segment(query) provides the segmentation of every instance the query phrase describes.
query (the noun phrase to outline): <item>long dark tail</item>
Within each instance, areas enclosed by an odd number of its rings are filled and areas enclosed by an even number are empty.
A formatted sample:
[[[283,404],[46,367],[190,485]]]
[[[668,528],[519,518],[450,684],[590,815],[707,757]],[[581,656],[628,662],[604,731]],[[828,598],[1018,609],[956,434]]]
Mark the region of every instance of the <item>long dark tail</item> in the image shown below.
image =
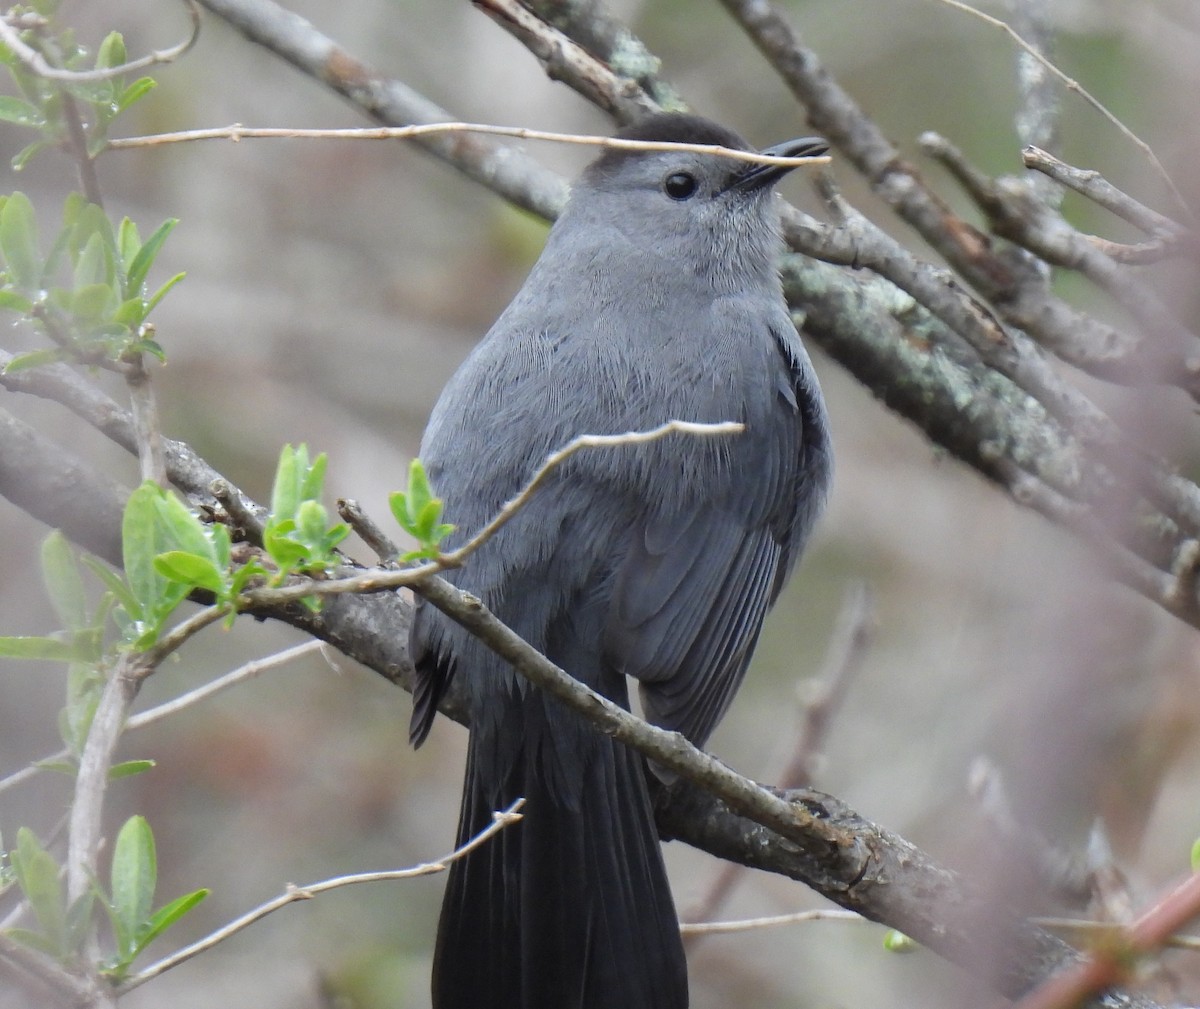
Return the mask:
[[[643,761],[636,753],[585,726],[575,715],[535,691],[515,691],[472,732],[459,830],[460,844],[491,822],[491,813],[524,795],[523,818],[451,868],[440,921],[433,976],[433,1009],[684,1009],[688,1003],[685,959],[647,793]]]

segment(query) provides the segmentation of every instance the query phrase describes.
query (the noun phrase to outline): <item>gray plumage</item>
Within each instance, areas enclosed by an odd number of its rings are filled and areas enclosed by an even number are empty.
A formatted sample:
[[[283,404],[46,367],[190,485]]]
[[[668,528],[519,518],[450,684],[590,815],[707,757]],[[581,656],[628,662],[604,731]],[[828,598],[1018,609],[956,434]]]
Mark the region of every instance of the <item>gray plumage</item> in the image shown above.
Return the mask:
[[[792,570],[826,495],[831,464],[826,417],[817,381],[783,299],[775,261],[780,249],[772,185],[785,171],[695,153],[607,151],[585,171],[522,289],[443,391],[425,434],[420,454],[456,528],[452,546],[475,533],[530,477],[548,454],[577,436],[651,429],[669,420],[743,422],[739,435],[700,438],[676,434],[644,446],[584,450],[562,466],[521,512],[451,578],[572,675],[627,707],[626,675],[637,678],[647,718],[702,745],[727,708],[741,681],[767,611]],[[414,744],[423,741],[450,676],[465,680],[473,725],[459,838],[481,830],[493,810],[525,794],[525,820],[452,868],[435,957],[435,1009],[652,1009],[687,1005],[685,968],[639,759],[533,689],[475,639],[428,606],[418,606],[410,642],[419,673],[412,727]],[[739,137],[698,117],[658,115],[621,135],[746,148]],[[772,153],[815,153],[821,145],[812,139],[778,146]]]

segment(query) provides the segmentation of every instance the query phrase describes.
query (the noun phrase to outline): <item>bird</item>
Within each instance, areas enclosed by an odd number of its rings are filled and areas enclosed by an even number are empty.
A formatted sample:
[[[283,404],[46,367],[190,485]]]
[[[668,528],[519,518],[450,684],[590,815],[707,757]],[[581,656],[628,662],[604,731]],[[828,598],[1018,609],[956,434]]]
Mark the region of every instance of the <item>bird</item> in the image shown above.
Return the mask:
[[[701,746],[728,708],[743,678],[766,614],[794,567],[826,499],[833,464],[828,419],[818,380],[784,301],[777,260],[782,248],[773,186],[791,169],[692,151],[606,149],[584,170],[521,289],[443,389],[419,448],[429,479],[455,525],[447,549],[467,541],[531,478],[548,454],[581,435],[647,431],[672,420],[741,423],[740,434],[704,438],[673,435],[635,446],[587,449],[555,469],[519,512],[448,577],[569,674],[627,709],[632,678],[646,719]],[[450,866],[438,928],[432,978],[433,1009],[684,1009],[689,999],[685,956],[649,797],[646,761],[528,683],[476,638],[418,599],[410,629],[410,651],[416,670],[410,742],[421,745],[452,677],[463,681],[470,731],[458,835],[462,844],[491,823],[493,812],[524,796],[522,819]],[[737,133],[697,115],[658,112],[616,133],[619,138],[751,149]],[[824,154],[825,141],[804,137],[761,152],[793,156]]]

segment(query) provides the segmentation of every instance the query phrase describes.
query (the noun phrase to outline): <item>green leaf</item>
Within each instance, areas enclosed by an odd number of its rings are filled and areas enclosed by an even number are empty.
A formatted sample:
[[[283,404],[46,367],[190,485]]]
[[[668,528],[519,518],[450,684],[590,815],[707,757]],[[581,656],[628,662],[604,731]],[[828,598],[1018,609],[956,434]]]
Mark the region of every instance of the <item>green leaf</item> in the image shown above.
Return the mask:
[[[0,637],[0,656],[9,658],[63,662],[85,662],[91,660],[92,652],[85,642],[81,642],[73,637],[69,640],[53,637],[19,636]]]
[[[71,299],[71,312],[81,320],[89,322],[107,321],[112,316],[118,306],[117,293],[109,283],[94,283],[76,289]]]
[[[124,111],[151,91],[156,85],[156,81],[149,77],[143,77],[134,81],[123,90],[116,100],[116,109],[118,113]]]
[[[29,161],[39,152],[51,146],[50,142],[43,140],[40,140],[32,142],[22,149],[12,158],[10,163],[13,171],[18,172],[22,171]]]
[[[138,939],[135,954],[139,953],[164,931],[185,915],[208,896],[210,892],[206,887],[178,897],[156,911],[145,925]]]
[[[78,771],[78,765],[69,761],[48,761],[36,761],[33,766],[52,772],[65,774],[71,777],[75,777]]]
[[[114,267],[118,252],[115,234],[110,221],[102,208],[94,204],[83,201],[74,211],[74,218],[67,244],[68,251],[73,263],[77,265],[93,238],[98,238],[101,246],[107,250],[108,256],[104,257],[106,267],[110,258]],[[112,279],[106,268],[104,273],[86,278],[83,282],[92,282]]]
[[[17,125],[39,128],[45,123],[41,111],[31,104],[13,96],[5,95],[0,95],[0,120],[8,121]]]
[[[124,296],[129,297],[141,294],[149,271],[164,243],[171,232],[178,223],[178,219],[170,218],[162,223],[139,249],[128,267]]]
[[[263,544],[268,554],[280,569],[286,573],[308,559],[309,549],[300,542],[289,538],[289,534],[295,530],[295,522],[289,519],[284,522],[268,525],[263,531]]]
[[[3,374],[10,374],[52,363],[62,362],[69,356],[67,352],[58,348],[52,348],[15,355],[3,369]]]
[[[12,928],[4,930],[4,935],[34,949],[53,957],[58,957],[62,955],[63,951],[60,945],[43,934],[24,928]]]
[[[139,759],[121,762],[111,766],[108,774],[109,780],[115,780],[136,775],[151,770],[157,765],[153,759]]]
[[[75,264],[74,277],[74,288],[78,291],[89,286],[100,285],[111,289],[115,276],[115,265],[112,249],[101,232],[95,230],[88,238]]]
[[[146,317],[146,303],[140,296],[127,299],[120,304],[112,315],[112,320],[126,327],[131,331],[136,331]]]
[[[323,538],[328,524],[328,513],[324,506],[315,500],[306,499],[302,501],[297,512],[296,526],[300,539],[307,544],[319,544]]]
[[[414,515],[424,509],[433,498],[432,490],[422,462],[418,459],[414,459],[410,464],[410,468],[408,492],[411,510]]]
[[[124,569],[133,598],[137,600],[139,611],[147,611],[158,603],[163,587],[163,581],[154,568],[154,558],[168,547],[158,534],[154,501],[163,493],[160,487],[147,481],[133,492],[125,508],[122,531]]]
[[[65,916],[65,900],[59,876],[59,867],[29,828],[20,827],[17,836],[17,849],[11,855],[20,889],[29,903],[45,937],[57,956],[67,953]]]
[[[124,217],[118,227],[117,234],[117,241],[120,259],[126,274],[128,274],[129,268],[142,245],[137,225],[130,218]]]
[[[235,596],[241,593],[254,578],[266,578],[270,574],[258,561],[253,559],[234,571],[230,589],[230,595]]]
[[[120,66],[127,61],[125,43],[120,33],[113,31],[102,42],[97,53],[95,65],[95,69],[109,69]]]
[[[889,929],[885,934],[883,942],[885,950],[892,953],[905,954],[916,952],[920,949],[920,944],[916,942],[906,935],[894,929]]]
[[[42,542],[41,559],[43,580],[49,597],[59,619],[66,628],[77,631],[87,625],[86,600],[78,563],[62,531],[55,530]]]
[[[388,496],[389,506],[398,524],[418,541],[419,549],[403,555],[405,561],[434,558],[438,555],[440,543],[455,529],[454,525],[441,522],[444,504],[442,500],[434,495],[422,463],[419,459],[414,459],[410,465],[409,484],[406,492],[394,492]]]
[[[71,232],[75,229],[84,210],[90,205],[84,195],[77,191],[71,191],[64,200],[63,213],[63,231],[69,238]]]
[[[1193,873],[1200,873],[1200,837],[1192,843],[1190,857],[1191,869]]]
[[[29,314],[34,306],[31,300],[11,290],[0,289],[0,309],[15,311],[21,314]]]
[[[389,507],[398,524],[407,531],[413,523],[409,512],[407,495],[401,491],[396,491],[389,494],[388,499]]]
[[[92,920],[92,913],[96,896],[94,889],[89,887],[71,904],[67,911],[66,920],[66,940],[68,948],[73,951],[81,950],[91,930]]]
[[[271,517],[279,520],[294,519],[301,499],[300,488],[304,472],[308,466],[307,446],[302,444],[294,448],[289,443],[282,448],[277,467],[271,502]]]
[[[94,557],[85,554],[82,559],[92,572],[100,579],[107,589],[117,600],[126,613],[134,620],[141,619],[141,605],[125,580],[115,573],[106,565]]]
[[[111,870],[111,895],[114,927],[118,950],[122,956],[130,956],[135,952],[137,939],[142,926],[150,917],[157,878],[157,868],[154,838],[148,823],[144,817],[136,815],[128,819],[119,832],[114,848]]]
[[[231,565],[232,545],[228,527],[220,523],[215,523],[208,528],[209,536],[212,544],[213,556],[217,568],[221,571],[227,571]]]
[[[415,525],[420,541],[426,543],[430,541],[441,517],[443,506],[441,500],[434,499],[426,502],[416,517]]]
[[[4,200],[0,213],[0,251],[3,255],[11,278],[19,289],[32,292],[36,289],[41,274],[41,261],[35,212],[31,201],[22,192],[14,192]]]
[[[175,495],[161,490],[153,505],[171,545],[181,550],[201,556],[215,561],[212,545],[203,522]]]
[[[172,277],[157,289],[153,295],[146,301],[145,315],[149,314],[172,288],[186,277],[186,272],[180,272]]]
[[[126,506],[122,531],[126,577],[140,609],[134,648],[145,648],[154,642],[163,623],[189,592],[187,586],[167,579],[156,569],[155,558],[160,554],[179,548],[192,553],[206,551],[202,529],[190,529],[192,523],[199,523],[179,500],[149,480],[134,491]]]
[[[126,352],[135,353],[144,353],[149,354],[157,359],[161,362],[165,363],[166,359],[166,355],[164,350],[160,344],[153,340],[149,339],[140,339],[129,344]]]
[[[310,466],[307,466],[302,475],[302,481],[300,491],[302,500],[315,500],[321,497],[328,458],[326,453],[319,453]],[[307,463],[307,450],[305,446],[305,460]]]
[[[157,556],[154,561],[155,571],[172,581],[179,582],[191,587],[198,587],[219,595],[223,592],[225,585],[223,574],[216,566],[212,559],[183,551],[169,551]]]

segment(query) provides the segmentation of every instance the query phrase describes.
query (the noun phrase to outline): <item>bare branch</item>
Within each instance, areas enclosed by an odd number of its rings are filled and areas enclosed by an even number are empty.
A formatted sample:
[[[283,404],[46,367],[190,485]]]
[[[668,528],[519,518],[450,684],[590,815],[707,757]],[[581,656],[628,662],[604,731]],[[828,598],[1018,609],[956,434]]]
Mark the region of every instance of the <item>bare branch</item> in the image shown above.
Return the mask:
[[[121,517],[127,490],[113,478],[99,471],[5,410],[0,410],[0,495],[52,527],[60,528],[73,540],[85,548],[118,563],[121,559]],[[80,488],[88,488],[92,493],[80,493]]]
[[[1015,31],[1005,22],[980,11],[960,0],[938,0],[945,5],[970,14],[990,25],[1003,31],[1033,59],[1062,82],[1067,89],[1079,95],[1140,150],[1159,176],[1179,206],[1190,219],[1194,219],[1194,215],[1186,200],[1151,147],[1130,130],[1121,120],[1077,82],[1064,73]]]
[[[777,786],[786,789],[812,784],[816,777],[817,764],[834,716],[841,707],[849,685],[859,671],[876,629],[875,607],[871,592],[865,584],[856,581],[846,592],[829,640],[821,669],[812,680],[801,684],[800,688],[806,695],[802,707],[801,724],[794,753],[778,778]]]
[[[165,486],[167,481],[161,425],[154,387],[145,366],[144,355],[138,353],[127,360],[126,383],[130,393],[135,435],[137,442],[141,479]]]
[[[605,78],[604,87],[612,92],[634,84],[654,103],[648,109],[683,110],[687,107],[679,91],[661,75],[661,61],[631,31],[627,25],[606,11],[601,0],[523,0],[520,6],[537,15],[529,29],[536,35],[545,31],[566,36],[592,58]],[[556,67],[560,74],[557,78],[586,96],[586,88],[571,73],[573,66]],[[503,7],[508,8],[516,6],[516,0],[503,0]],[[613,112],[619,122],[627,122],[618,112]]]
[[[68,904],[84,894],[98,876],[97,861],[101,838],[103,802],[113,755],[129,710],[144,675],[134,662],[122,657],[110,673],[88,731],[75,781],[74,795],[71,806],[66,867]]]
[[[684,936],[731,934],[817,921],[833,921],[862,922],[866,920],[857,912],[840,909],[830,909],[826,908],[781,915],[739,920],[686,923],[681,925],[681,931]]]
[[[801,723],[792,755],[777,778],[778,787],[785,789],[813,784],[816,779],[816,766],[825,735],[854,675],[861,666],[861,659],[872,633],[874,619],[871,598],[865,585],[857,583],[847,591],[828,643],[825,658],[817,675],[799,686],[809,695],[802,706]],[[691,917],[704,920],[716,915],[745,874],[745,866],[727,861],[722,863],[711,884],[689,913]],[[685,948],[692,949],[700,938],[718,929],[684,927]]]
[[[94,385],[64,364],[55,364],[9,373],[4,370],[13,356],[0,349],[0,386],[57,402],[135,456],[139,454],[137,429],[131,415]],[[205,501],[212,497],[211,485],[218,480],[239,500],[241,509],[247,514],[264,514],[265,510],[218,473],[189,446],[179,441],[164,438],[163,445],[167,475],[174,485],[197,501]],[[114,554],[101,550],[101,555],[120,563],[120,550]]]
[[[272,913],[294,902],[311,899],[328,891],[355,884],[403,880],[443,872],[451,864],[483,845],[501,830],[521,820],[520,810],[525,799],[519,798],[505,809],[494,813],[492,823],[464,844],[436,861],[405,869],[368,872],[336,877],[297,887],[289,883],[283,894],[262,904],[207,936],[127,978],[116,989],[117,995],[122,995],[197,955],[210,949]]]
[[[337,504],[338,515],[350,525],[354,530],[374,552],[384,566],[394,565],[400,555],[400,549],[363,509],[355,499],[338,499]]]
[[[566,81],[583,96],[621,121],[627,122],[660,107],[633,79],[620,79],[603,63],[570,38],[538,17],[516,0],[474,0],[475,5],[516,38],[539,60],[550,79]]]
[[[780,835],[745,818],[703,787],[681,778],[668,789],[654,783],[656,819],[663,836],[678,838],[711,854],[793,878],[843,906],[902,931],[967,969],[989,976],[998,950],[1011,950],[1001,988],[1017,995],[1077,955],[1067,945],[1021,922],[991,917],[991,906],[967,881],[943,868],[906,840],[867,820],[834,797],[809,789],[792,791],[779,799],[795,832],[815,828],[807,843],[783,843]],[[404,644],[411,608],[398,594],[390,592],[370,596],[331,596],[316,615],[302,606],[262,607],[253,611],[257,616],[278,619],[328,641],[396,683],[412,686],[412,666]],[[461,721],[466,720],[461,698],[453,683],[440,710]],[[102,498],[106,492],[97,484],[79,483],[79,491]],[[55,458],[30,459],[30,469],[55,467]],[[468,613],[477,618],[481,607],[470,599],[462,601]],[[747,795],[770,797],[770,793],[746,782]],[[686,753],[686,744],[668,735],[670,743]],[[1146,1006],[1147,1002],[1128,999],[1118,1004]],[[792,816],[793,812],[813,811],[813,816]],[[616,717],[633,718],[618,708]],[[706,769],[712,759],[701,755]],[[0,438],[0,458],[6,443]]]
[[[147,56],[110,68],[101,68],[85,71],[67,70],[50,65],[41,54],[24,43],[20,36],[20,31],[32,27],[27,21],[15,26],[10,17],[0,17],[0,40],[32,71],[43,78],[70,83],[79,83],[103,81],[141,70],[152,65],[172,62],[186,53],[197,41],[201,24],[200,10],[194,0],[184,0],[192,24],[190,34],[185,40],[170,48],[151,52]]]
[[[13,981],[40,997],[45,997],[48,991],[59,1006],[96,1006],[97,987],[94,982],[80,978],[66,970],[52,958],[12,938],[0,931],[0,964],[6,965]]]
[[[131,717],[125,723],[125,733],[131,732],[175,714],[234,686],[254,678],[264,672],[322,649],[325,645],[316,641],[309,641],[260,659],[253,660],[205,684],[175,698]],[[0,793],[25,782],[42,770],[41,765],[62,761],[70,757],[70,750],[63,749],[38,760],[0,780]]]
[[[684,434],[697,437],[708,437],[738,434],[744,432],[744,425],[737,422],[702,423],[677,420],[673,420],[647,431],[608,435],[583,434],[577,437],[549,455],[517,495],[504,504],[494,518],[460,548],[438,557],[442,567],[459,566],[472,553],[484,544],[524,506],[554,471],[576,454],[586,449],[612,448],[651,443],[672,434]]]
[[[1063,185],[1072,189],[1148,234],[1165,240],[1169,239],[1180,241],[1191,234],[1174,221],[1147,207],[1109,182],[1097,171],[1074,167],[1035,146],[1025,146],[1021,152],[1025,166],[1043,173]]]
[[[1099,287],[1108,292],[1153,336],[1123,351],[1124,363],[1147,373],[1146,378],[1174,383],[1200,401],[1200,377],[1194,364],[1198,347],[1197,337],[1177,320],[1147,286],[1125,271],[1040,201],[1032,199],[1024,182],[1008,179],[993,180],[972,166],[957,147],[931,130],[919,138],[923,149],[943,163],[985,213],[994,232],[1035,254],[1043,262],[1079,271]],[[1054,350],[1069,350],[1060,343]],[[1063,353],[1068,361],[1074,355]]]
[[[829,156],[782,157],[720,146],[663,141],[646,141],[607,136],[561,133],[480,123],[445,122],[403,127],[320,129],[282,128],[251,128],[235,124],[229,127],[183,131],[114,140],[108,145],[112,149],[142,148],[174,143],[221,139],[237,142],[247,139],[370,140],[414,139],[445,134],[467,133],[643,152],[666,151],[689,151],[754,164],[788,167],[824,165],[830,162]]]
[[[403,83],[379,73],[320,32],[309,22],[271,0],[200,0],[203,6],[224,19],[247,38],[270,50],[316,81],[347,98],[365,114],[388,126],[454,121],[456,117]],[[417,140],[432,154],[521,207],[552,219],[566,200],[566,181],[519,151],[475,137],[437,134]]]
[[[1018,1002],[1015,1009],[1065,1009],[1128,979],[1137,957],[1156,952],[1165,946],[1180,928],[1200,913],[1200,874],[1193,874],[1160,899],[1132,925],[1108,934],[1110,941],[1095,946],[1094,951],[1081,962],[1058,973]]]

